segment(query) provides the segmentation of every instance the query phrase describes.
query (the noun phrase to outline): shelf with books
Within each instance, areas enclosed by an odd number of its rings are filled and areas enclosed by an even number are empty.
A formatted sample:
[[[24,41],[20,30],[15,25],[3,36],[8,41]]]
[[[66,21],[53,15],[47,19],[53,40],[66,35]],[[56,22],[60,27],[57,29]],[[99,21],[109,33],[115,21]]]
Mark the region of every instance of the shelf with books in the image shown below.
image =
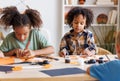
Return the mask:
[[[76,5],[74,4],[81,5],[91,4],[102,5],[115,5],[119,4],[118,0],[63,0],[65,1],[63,3],[67,5]],[[82,1],[82,3],[80,2]]]
[[[117,24],[91,24],[91,26],[96,26],[94,27],[100,26],[98,27],[107,26],[105,27],[109,26],[112,26],[117,27]],[[66,24],[64,24],[64,27],[70,27]]]
[[[76,7],[82,7],[87,8],[92,10],[94,14],[93,24],[90,25],[92,26],[88,28],[92,28],[89,30],[93,30],[92,31],[95,35],[97,30],[97,32],[99,31],[103,31],[103,32],[99,32],[99,34],[97,34],[98,38],[103,39],[107,39],[106,37],[110,38],[112,37],[104,36],[103,33],[105,33],[107,36],[112,30],[112,33],[116,32],[119,28],[120,30],[119,25],[119,21],[120,23],[119,19],[118,14],[119,16],[119,7],[120,1],[118,0],[118,1],[117,3],[111,2],[110,2],[111,0],[85,0],[87,1],[83,4],[82,5],[78,3],[79,0],[75,0],[73,1],[77,1],[77,4],[76,2],[69,4],[64,2],[67,0],[63,0],[63,26],[62,31],[63,29],[62,34],[62,36],[71,29],[69,27],[66,23],[65,17],[67,13],[71,8]],[[97,20],[98,16],[102,14],[104,14],[106,17],[107,18],[105,22],[103,23],[100,22],[100,24]],[[103,47],[104,46],[103,44],[107,43],[105,41],[101,41],[102,43]],[[104,38],[99,37],[99,35],[103,35],[102,37]],[[105,3],[104,3],[100,1],[105,1]],[[111,43],[113,44],[113,40]],[[95,31],[93,29],[94,27]],[[115,0],[112,0],[113,1]]]
[[[72,7],[70,6],[77,7],[113,7],[117,8],[119,6],[117,5],[98,5],[94,4],[92,5],[64,5],[64,7]]]
[[[118,11],[118,7],[97,7],[93,6],[95,7],[89,7],[87,6],[85,7],[91,9],[93,11],[94,15],[94,21],[93,22],[94,24],[97,23],[97,17],[101,14],[105,14],[108,18],[109,21],[111,19],[109,18],[114,18],[113,21],[110,22],[112,23],[107,23],[110,24],[114,24],[111,22],[115,21],[113,22],[115,23],[116,22],[117,23],[116,19],[117,20],[116,18],[118,14],[117,15]],[[75,6],[64,6],[64,17],[65,19],[65,16],[70,9],[74,7],[77,7]],[[84,7],[86,6],[76,6],[79,7]],[[64,21],[66,20],[62,20]]]
[[[107,26],[105,27],[109,26],[107,27],[112,26],[117,27],[117,24],[91,24],[91,26],[97,26],[101,27],[102,26]]]

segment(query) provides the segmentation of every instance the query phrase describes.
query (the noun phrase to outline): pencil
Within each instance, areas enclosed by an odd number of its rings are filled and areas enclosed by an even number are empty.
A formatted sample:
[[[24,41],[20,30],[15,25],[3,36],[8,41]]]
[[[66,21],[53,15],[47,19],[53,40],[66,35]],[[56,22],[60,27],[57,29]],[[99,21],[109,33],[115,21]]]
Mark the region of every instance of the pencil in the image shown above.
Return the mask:
[[[24,56],[24,51],[26,48],[27,50],[30,44],[30,41],[28,41],[25,47],[25,48],[22,53],[22,56]],[[27,60],[26,58],[25,60]]]
[[[28,48],[30,44],[30,41],[28,41],[26,45],[25,49],[29,49]]]
[[[107,54],[105,55],[107,58],[109,62],[110,60],[110,59]]]
[[[60,59],[48,56],[42,56],[49,59],[52,59],[58,61]]]

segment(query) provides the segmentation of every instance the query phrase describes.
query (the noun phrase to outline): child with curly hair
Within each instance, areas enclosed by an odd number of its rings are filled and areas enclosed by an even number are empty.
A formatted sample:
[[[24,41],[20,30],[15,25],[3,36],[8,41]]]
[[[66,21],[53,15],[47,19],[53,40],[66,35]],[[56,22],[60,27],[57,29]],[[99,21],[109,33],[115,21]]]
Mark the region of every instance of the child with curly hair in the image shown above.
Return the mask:
[[[16,55],[18,57],[23,57],[28,58],[41,55],[46,55],[54,53],[54,49],[53,47],[45,38],[40,32],[38,29],[39,29],[40,26],[41,28],[42,23],[41,16],[40,18],[40,14],[37,10],[31,9],[26,9],[22,14],[18,11],[16,7],[12,6],[4,8],[2,13],[1,22],[3,24],[8,28],[11,26],[12,26],[14,31],[11,33],[7,35],[2,44],[0,47],[0,49],[4,54],[6,56],[11,56]]]
[[[64,56],[67,54],[70,55],[81,55],[81,54],[86,56],[90,56],[95,54],[96,50],[96,46],[94,42],[94,38],[92,32],[88,30],[88,26],[89,28],[90,26],[93,21],[93,12],[89,9],[84,8],[80,7],[73,7],[68,13],[66,17],[67,23],[72,29],[70,31],[65,34],[61,41],[60,46],[59,55],[63,57]]]

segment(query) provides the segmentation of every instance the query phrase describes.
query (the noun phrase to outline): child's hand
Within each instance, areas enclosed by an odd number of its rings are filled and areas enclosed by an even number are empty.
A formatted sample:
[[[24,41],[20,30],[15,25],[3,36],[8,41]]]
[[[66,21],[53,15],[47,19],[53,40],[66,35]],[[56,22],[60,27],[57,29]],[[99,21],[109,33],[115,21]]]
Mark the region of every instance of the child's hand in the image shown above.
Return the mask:
[[[64,49],[60,52],[59,53],[60,58],[61,57],[65,57],[67,53],[67,51],[68,50]]]
[[[34,51],[29,49],[25,49],[22,54],[23,57],[27,59],[28,58],[34,57],[35,55]]]
[[[3,57],[4,57],[4,55],[2,51],[0,51],[0,58]]]
[[[92,56],[95,54],[91,51],[87,49],[86,48],[83,52],[83,55]]]
[[[14,52],[18,58],[22,57],[23,49],[16,48],[18,49],[14,49]]]
[[[65,53],[64,52],[60,52],[59,55],[61,57],[65,57]]]

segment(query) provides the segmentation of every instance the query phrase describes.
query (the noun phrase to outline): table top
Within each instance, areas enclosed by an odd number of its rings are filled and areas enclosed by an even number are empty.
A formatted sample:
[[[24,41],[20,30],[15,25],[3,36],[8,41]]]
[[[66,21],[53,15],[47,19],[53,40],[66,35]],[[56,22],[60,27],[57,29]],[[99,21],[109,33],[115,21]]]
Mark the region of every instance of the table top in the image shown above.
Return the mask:
[[[64,81],[84,81],[82,80],[87,81],[96,81],[98,80],[94,78],[85,73],[77,74],[66,75],[56,76],[51,76],[46,74],[40,71],[47,70],[59,69],[66,68],[79,68],[86,71],[87,67],[88,67],[92,64],[81,64],[74,58],[72,58],[71,63],[65,63],[65,59],[61,57],[56,57],[59,58],[59,61],[52,60],[48,60],[50,61],[50,65],[49,69],[48,67],[46,68],[45,66],[37,65],[32,65],[28,63],[26,64],[14,64],[9,66],[22,66],[23,68],[22,70],[18,71],[13,71],[9,73],[1,72],[0,73],[0,81],[11,81],[18,80],[16,81],[27,80],[32,81],[36,80],[45,81],[51,80],[49,81],[55,81],[55,80],[59,81],[63,80]],[[92,58],[99,59],[97,58],[101,57],[100,55],[98,55],[94,57],[85,58],[81,60],[87,60]],[[108,56],[110,59],[111,60],[115,59],[115,55],[108,55]],[[102,56],[105,59],[109,59],[104,55],[102,55]],[[17,59],[16,61],[18,61]]]

